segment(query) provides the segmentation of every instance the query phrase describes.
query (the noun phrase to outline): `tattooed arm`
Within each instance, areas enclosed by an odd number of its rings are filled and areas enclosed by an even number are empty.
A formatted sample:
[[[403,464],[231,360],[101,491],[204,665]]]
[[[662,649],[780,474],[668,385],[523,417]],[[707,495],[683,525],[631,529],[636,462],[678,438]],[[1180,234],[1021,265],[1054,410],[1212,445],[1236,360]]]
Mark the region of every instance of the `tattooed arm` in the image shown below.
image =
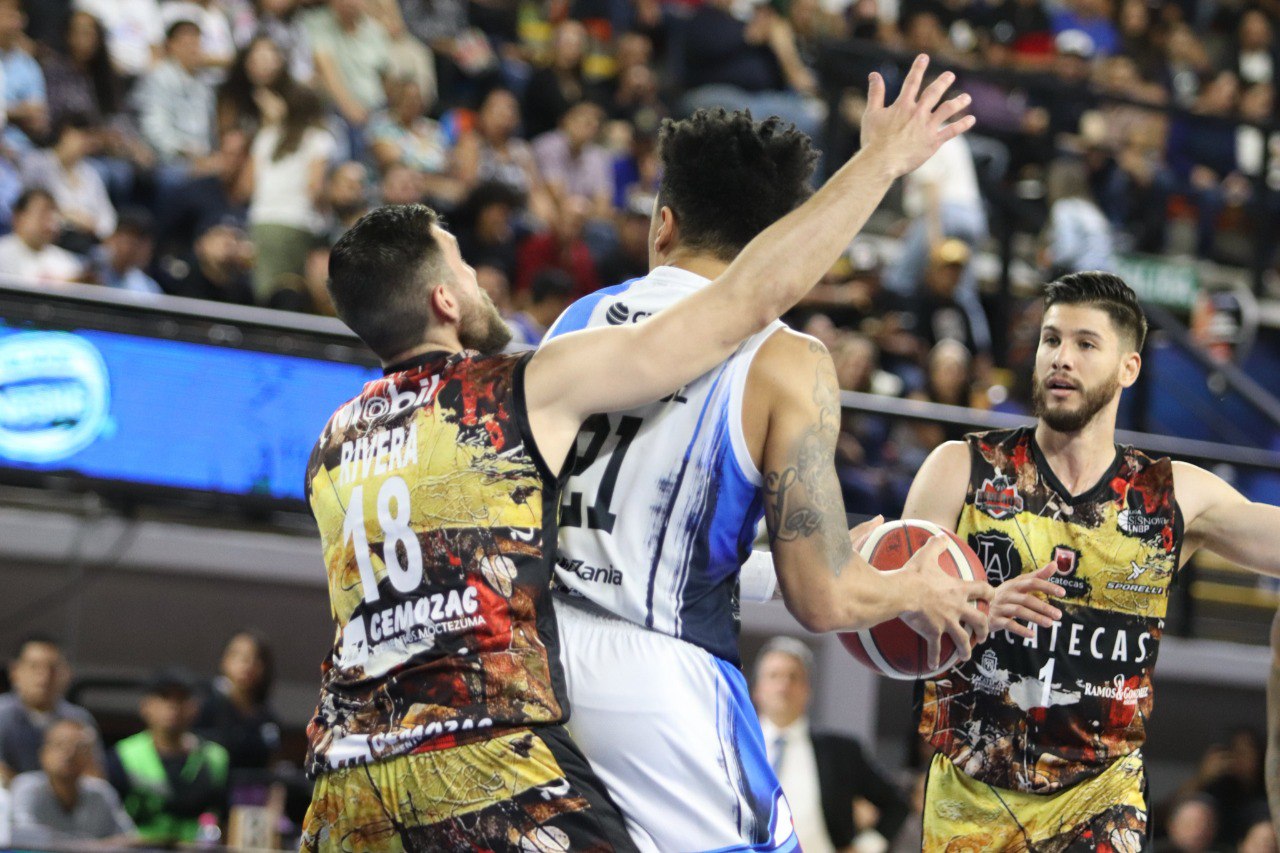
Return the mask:
[[[832,359],[821,343],[786,330],[769,338],[753,365],[749,400],[769,400],[769,415],[762,466],[766,516],[778,578],[788,609],[809,631],[859,630],[902,615],[929,641],[931,657],[943,632],[950,633],[962,649],[969,649],[969,626],[984,640],[987,620],[969,601],[991,595],[987,584],[954,580],[937,567],[943,541],[932,542],[899,572],[884,574],[872,568],[854,552],[846,525],[843,499],[834,464],[840,421],[838,386]]]

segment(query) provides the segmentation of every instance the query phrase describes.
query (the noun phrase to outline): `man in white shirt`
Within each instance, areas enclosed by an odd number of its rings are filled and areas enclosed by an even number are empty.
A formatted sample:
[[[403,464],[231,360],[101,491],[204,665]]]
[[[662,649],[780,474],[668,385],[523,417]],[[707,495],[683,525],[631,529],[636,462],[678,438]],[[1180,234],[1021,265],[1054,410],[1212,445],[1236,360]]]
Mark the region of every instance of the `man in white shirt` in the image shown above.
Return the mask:
[[[64,283],[80,281],[84,274],[84,263],[75,255],[53,244],[61,229],[58,207],[50,193],[42,189],[29,189],[20,196],[13,206],[13,233],[0,238],[0,275],[33,283]]]
[[[760,718],[768,759],[778,776],[793,812],[794,826],[802,848],[807,853],[845,853],[854,849],[855,835],[873,829],[884,837],[893,838],[909,811],[901,795],[864,756],[857,742],[844,736],[811,732],[807,715],[811,695],[810,678],[813,654],[799,639],[778,636],[767,643],[757,657],[752,697]],[[873,826],[855,826],[855,803],[858,799],[867,801],[880,813]],[[864,807],[859,812],[874,812]]]

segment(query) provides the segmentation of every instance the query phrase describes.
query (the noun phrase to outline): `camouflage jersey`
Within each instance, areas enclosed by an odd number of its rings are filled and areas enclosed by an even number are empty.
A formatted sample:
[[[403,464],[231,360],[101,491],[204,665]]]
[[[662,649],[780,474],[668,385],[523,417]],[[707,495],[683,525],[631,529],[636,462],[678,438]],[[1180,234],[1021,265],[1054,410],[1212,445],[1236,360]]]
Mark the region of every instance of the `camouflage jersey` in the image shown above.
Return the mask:
[[[956,531],[977,553],[993,586],[1056,561],[1055,582],[1066,590],[1064,599],[1049,599],[1064,615],[1051,629],[1038,629],[1030,640],[1005,631],[995,632],[964,664],[924,684],[921,735],[969,776],[997,787],[1033,793],[1052,793],[1100,774],[1116,760],[1141,748],[1153,701],[1152,677],[1170,589],[1178,564],[1184,525],[1175,500],[1171,460],[1154,460],[1129,447],[1117,448],[1115,460],[1097,485],[1072,498],[1047,465],[1035,441],[1032,427],[967,435],[971,475]]]
[[[549,588],[556,516],[542,508],[558,506],[556,483],[535,449],[527,422],[522,383],[528,356],[478,356],[431,352],[390,371],[333,414],[311,455],[307,473],[307,496],[320,530],[336,637],[323,665],[320,701],[309,727],[308,772],[313,775],[344,766],[468,742],[527,725],[562,723],[567,711]]]

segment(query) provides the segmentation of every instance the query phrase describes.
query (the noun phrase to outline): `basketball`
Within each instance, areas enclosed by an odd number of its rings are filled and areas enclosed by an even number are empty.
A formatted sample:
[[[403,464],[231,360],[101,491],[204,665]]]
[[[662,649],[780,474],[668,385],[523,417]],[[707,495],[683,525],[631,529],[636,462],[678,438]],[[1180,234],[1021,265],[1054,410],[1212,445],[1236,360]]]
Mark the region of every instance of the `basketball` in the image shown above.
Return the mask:
[[[940,666],[932,671],[928,669],[927,644],[924,638],[899,617],[867,629],[839,634],[841,641],[853,657],[880,674],[894,679],[911,680],[935,676],[951,668],[960,657],[954,642],[948,634],[941,636]],[[957,536],[932,523],[918,520],[902,520],[880,525],[861,547],[861,555],[876,569],[885,572],[898,570],[935,535],[945,532],[950,540],[938,563],[945,572],[963,580],[984,580],[985,571],[976,554]],[[979,605],[985,613],[987,606],[985,601]]]

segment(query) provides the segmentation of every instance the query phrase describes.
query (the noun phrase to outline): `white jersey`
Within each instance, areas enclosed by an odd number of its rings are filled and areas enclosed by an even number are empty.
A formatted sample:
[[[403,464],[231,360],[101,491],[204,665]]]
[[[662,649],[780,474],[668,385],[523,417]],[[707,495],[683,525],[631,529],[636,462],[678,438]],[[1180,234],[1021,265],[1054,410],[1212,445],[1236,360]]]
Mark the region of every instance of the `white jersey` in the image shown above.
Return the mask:
[[[565,471],[568,475],[563,491],[555,588],[586,599],[613,615],[700,646],[723,660],[738,663],[738,572],[748,555],[763,508],[761,477],[746,447],[742,425],[743,396],[750,365],[760,345],[783,324],[777,322],[743,343],[729,359],[664,400],[628,412],[594,416],[585,422]],[[548,332],[547,339],[588,328],[641,321],[709,283],[707,279],[676,267],[662,266],[645,277],[595,292],[570,306]]]

